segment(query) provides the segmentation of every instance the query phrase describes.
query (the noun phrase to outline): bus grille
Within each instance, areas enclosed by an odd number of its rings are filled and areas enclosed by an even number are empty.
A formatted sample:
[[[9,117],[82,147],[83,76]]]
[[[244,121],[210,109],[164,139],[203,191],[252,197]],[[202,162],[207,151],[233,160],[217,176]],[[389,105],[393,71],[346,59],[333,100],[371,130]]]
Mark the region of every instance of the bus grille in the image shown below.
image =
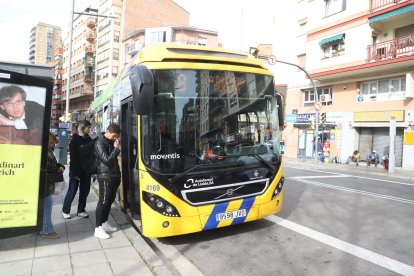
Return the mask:
[[[269,178],[250,181],[217,186],[194,189],[182,190],[181,192],[183,199],[187,202],[192,205],[202,205],[209,204],[243,198],[253,196],[259,195],[265,192],[269,184]]]

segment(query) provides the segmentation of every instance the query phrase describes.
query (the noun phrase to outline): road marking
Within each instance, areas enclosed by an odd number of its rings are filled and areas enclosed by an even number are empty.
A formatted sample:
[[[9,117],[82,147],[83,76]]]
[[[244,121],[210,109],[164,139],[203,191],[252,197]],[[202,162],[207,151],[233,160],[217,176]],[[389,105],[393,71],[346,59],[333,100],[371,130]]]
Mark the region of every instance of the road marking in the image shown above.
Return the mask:
[[[203,276],[204,274],[190,261],[185,257],[172,245],[165,239],[160,243],[159,239],[153,238],[151,240],[167,259],[171,262],[181,275],[186,276]]]
[[[309,179],[318,178],[316,179],[325,178],[340,178],[349,177],[349,175],[340,174],[338,175],[331,175],[325,176],[327,175],[308,176],[301,176],[289,177],[286,179],[294,179],[292,180],[299,179]]]
[[[295,181],[313,185],[329,188],[350,192],[357,193],[374,197],[392,200],[405,203],[412,204],[414,205],[414,200],[412,200],[396,197],[384,195],[355,189],[339,186],[327,184],[314,181],[298,179],[291,179]]]
[[[286,168],[299,169],[309,171],[317,172],[321,172],[327,174],[331,174],[342,175],[343,177],[347,176],[348,177],[352,177],[370,180],[385,182],[403,185],[410,186],[414,186],[414,184],[396,181],[389,180],[385,179],[381,179],[369,177],[359,176],[356,175],[342,174],[330,172],[318,170],[310,169],[297,166],[283,166]]]
[[[314,230],[277,216],[272,216],[265,218],[268,220],[298,233],[345,252],[377,265],[385,268],[391,271],[404,275],[414,275],[414,267],[363,248],[341,240]]]

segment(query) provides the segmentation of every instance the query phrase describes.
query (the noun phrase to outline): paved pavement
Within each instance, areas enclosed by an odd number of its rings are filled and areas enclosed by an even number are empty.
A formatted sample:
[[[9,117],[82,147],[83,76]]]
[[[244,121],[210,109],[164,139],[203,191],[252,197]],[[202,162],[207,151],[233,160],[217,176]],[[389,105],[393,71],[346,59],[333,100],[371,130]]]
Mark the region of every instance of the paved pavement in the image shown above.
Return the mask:
[[[97,182],[92,185],[91,193],[88,198],[87,210],[90,215],[87,219],[75,217],[69,220],[64,220],[61,216],[61,210],[65,193],[53,196],[54,203],[52,217],[56,232],[62,235],[60,239],[48,239],[35,234],[6,239],[0,239],[0,275],[126,275],[138,275],[142,276],[151,275],[169,276],[173,274],[145,241],[129,223],[117,204],[113,204],[109,221],[120,229],[107,240],[101,240],[93,237],[95,217],[94,213],[97,202]],[[353,164],[345,164],[323,163],[315,164],[314,160],[286,158],[284,158],[285,165],[292,166],[299,165],[319,169],[332,169],[357,172],[380,176],[389,176],[414,180],[414,171],[395,168],[395,174],[390,174],[382,166],[376,167],[368,167],[362,162],[358,168]],[[72,205],[72,216],[76,210],[77,196]],[[68,167],[65,172],[65,179],[68,184]]]
[[[169,270],[157,256],[146,242],[128,222],[125,215],[116,204],[113,204],[109,221],[111,225],[117,226],[119,230],[112,234],[111,239],[101,240],[93,236],[95,224],[95,210],[98,199],[97,194],[97,183],[94,182],[88,198],[86,210],[90,214],[90,218],[73,217],[69,220],[64,220],[61,215],[62,206],[65,193],[54,195],[53,202],[52,220],[56,231],[62,236],[58,239],[48,239],[36,234],[27,235],[6,239],[0,239],[0,275],[101,275],[137,275],[141,276],[154,275],[166,276],[171,274]],[[75,197],[70,214],[75,215],[78,198]],[[66,183],[68,183],[68,167],[65,172]]]
[[[315,163],[315,159],[299,159],[284,157],[283,161],[285,165],[297,165],[306,166],[311,168],[324,169],[332,169],[345,171],[349,171],[372,175],[381,176],[386,176],[405,179],[412,181],[414,181],[414,170],[407,170],[399,167],[395,167],[394,173],[389,173],[382,165],[378,165],[378,167],[373,166],[372,164],[369,168],[365,162],[360,162],[358,167],[355,166],[355,163],[344,164],[336,163]]]

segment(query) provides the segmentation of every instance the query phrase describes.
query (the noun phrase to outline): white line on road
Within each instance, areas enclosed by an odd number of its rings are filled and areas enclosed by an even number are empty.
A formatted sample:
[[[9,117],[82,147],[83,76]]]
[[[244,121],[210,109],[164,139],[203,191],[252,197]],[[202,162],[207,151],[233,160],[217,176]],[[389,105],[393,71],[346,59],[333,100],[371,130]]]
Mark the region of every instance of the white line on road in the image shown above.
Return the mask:
[[[303,226],[282,218],[277,216],[272,216],[265,218],[268,220],[282,226],[301,234],[350,254],[375,264],[385,268],[391,271],[404,275],[414,275],[414,267],[398,261],[379,254],[374,252],[352,244]]]
[[[346,176],[348,177],[352,177],[370,180],[385,182],[403,185],[410,186],[414,186],[414,184],[410,183],[395,181],[384,179],[368,177],[353,175],[344,174],[340,174],[332,172],[323,171],[319,170],[310,169],[297,166],[286,166],[286,165],[283,167],[288,168],[297,169],[309,171],[318,172],[322,172],[326,174],[333,174],[340,175],[344,177]]]
[[[327,175],[307,176],[298,176],[286,178],[289,179],[312,179],[317,178],[315,179],[326,178],[345,178],[350,176],[348,175],[341,174],[337,175]]]
[[[365,191],[339,186],[322,183],[303,179],[292,179],[292,180],[308,184],[330,188],[344,191],[349,192],[357,193],[370,196],[397,201],[414,205],[414,200],[412,200],[396,197],[380,194]]]

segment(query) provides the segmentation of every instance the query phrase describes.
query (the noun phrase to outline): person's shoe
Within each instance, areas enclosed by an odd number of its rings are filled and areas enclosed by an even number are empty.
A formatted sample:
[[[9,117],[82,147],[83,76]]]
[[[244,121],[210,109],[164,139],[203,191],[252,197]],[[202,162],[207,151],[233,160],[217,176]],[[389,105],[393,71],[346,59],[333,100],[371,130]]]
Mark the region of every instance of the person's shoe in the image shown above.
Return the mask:
[[[69,214],[67,214],[62,211],[62,217],[65,219],[71,219],[71,215]]]
[[[84,212],[79,213],[77,215],[78,217],[87,218],[89,217],[88,213]]]
[[[113,232],[117,231],[117,228],[113,226],[110,225],[108,221],[107,221],[102,224],[102,228],[107,232]]]
[[[40,235],[44,238],[56,239],[60,238],[60,235],[59,234],[55,232],[52,232],[48,234],[42,234]]]
[[[100,227],[96,227],[95,229],[94,236],[100,239],[109,239],[110,237],[105,231],[101,225]]]

